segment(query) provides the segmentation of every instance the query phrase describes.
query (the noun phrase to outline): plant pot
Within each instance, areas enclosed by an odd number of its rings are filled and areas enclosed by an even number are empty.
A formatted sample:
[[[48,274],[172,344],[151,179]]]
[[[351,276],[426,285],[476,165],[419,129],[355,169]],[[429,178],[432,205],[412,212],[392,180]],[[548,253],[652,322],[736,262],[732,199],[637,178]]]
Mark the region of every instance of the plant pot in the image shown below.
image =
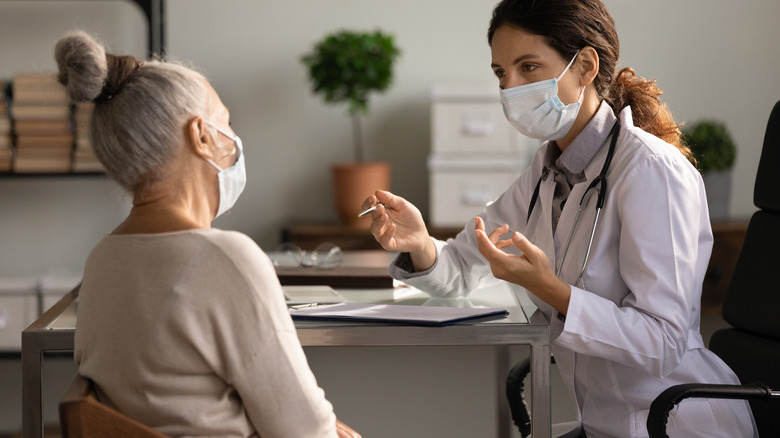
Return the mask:
[[[333,179],[334,199],[337,212],[342,223],[349,227],[360,228],[368,228],[371,222],[370,215],[360,218],[356,217],[360,212],[363,201],[378,189],[389,190],[390,186],[390,162],[369,162],[367,163],[340,163],[332,165]]]
[[[731,187],[731,169],[726,170],[713,170],[705,172],[702,175],[706,191],[711,224],[712,223],[725,221],[729,219],[729,206]]]

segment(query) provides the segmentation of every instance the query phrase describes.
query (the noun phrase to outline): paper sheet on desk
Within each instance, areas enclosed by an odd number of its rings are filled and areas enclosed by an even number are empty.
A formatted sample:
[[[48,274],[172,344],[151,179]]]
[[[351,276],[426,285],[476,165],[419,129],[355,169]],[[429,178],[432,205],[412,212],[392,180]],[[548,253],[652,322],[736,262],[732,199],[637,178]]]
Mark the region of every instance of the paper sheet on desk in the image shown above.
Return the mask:
[[[290,309],[290,313],[293,319],[306,320],[325,320],[375,322],[385,322],[420,325],[441,326],[468,321],[503,317],[509,313],[504,309],[498,308],[468,308],[400,305],[390,304],[340,303],[299,309]]]

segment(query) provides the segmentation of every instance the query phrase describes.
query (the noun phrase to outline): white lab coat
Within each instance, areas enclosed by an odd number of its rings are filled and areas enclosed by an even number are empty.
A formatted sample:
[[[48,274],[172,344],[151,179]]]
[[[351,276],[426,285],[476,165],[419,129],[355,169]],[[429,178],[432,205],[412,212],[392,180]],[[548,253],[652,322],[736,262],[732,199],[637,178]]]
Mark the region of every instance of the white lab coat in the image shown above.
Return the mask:
[[[716,355],[705,349],[700,332],[700,303],[702,284],[713,244],[704,186],[699,173],[674,147],[634,126],[629,107],[620,113],[621,130],[607,177],[607,191],[589,259],[581,281],[574,284],[581,268],[595,215],[596,196],[592,196],[574,235],[560,277],[573,287],[566,319],[561,317],[548,304],[528,294],[551,323],[551,348],[564,381],[575,400],[588,437],[647,437],[646,420],[651,401],[667,387],[680,383],[739,383],[735,375]],[[557,266],[573,223],[580,200],[590,181],[598,175],[606,158],[609,132],[616,118],[605,102],[586,129],[597,129],[604,144],[585,169],[587,181],[574,185],[553,234],[551,208],[555,185],[552,176],[541,182],[538,201],[526,226],[527,207],[544,166],[545,144],[538,150],[531,165],[507,191],[481,213],[488,232],[504,224],[522,233],[547,254],[553,267]],[[473,219],[456,238],[437,242],[438,256],[436,264],[426,272],[409,273],[394,265],[390,269],[391,275],[434,296],[462,296],[496,281],[476,246]],[[752,415],[745,401],[687,399],[671,412],[667,429],[670,437],[744,437],[757,436]]]

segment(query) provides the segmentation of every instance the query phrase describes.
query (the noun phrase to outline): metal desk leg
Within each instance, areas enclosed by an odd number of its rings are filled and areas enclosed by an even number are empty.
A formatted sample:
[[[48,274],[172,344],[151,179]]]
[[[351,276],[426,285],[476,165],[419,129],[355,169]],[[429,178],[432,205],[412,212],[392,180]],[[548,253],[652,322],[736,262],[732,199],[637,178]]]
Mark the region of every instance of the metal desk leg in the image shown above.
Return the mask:
[[[551,354],[549,344],[540,345],[535,343],[531,345],[531,367],[532,389],[532,434],[534,438],[551,437],[551,399],[550,376],[550,358]]]
[[[53,352],[58,351],[73,352],[75,329],[57,330],[48,330],[49,324],[57,318],[77,297],[79,286],[67,294],[29,326],[21,333],[22,343],[21,349],[22,363],[22,430],[24,438],[39,438],[43,436],[42,374],[42,365],[44,352]]]
[[[22,416],[23,438],[37,438],[43,436],[42,399],[42,377],[41,373],[42,361],[42,351],[39,349],[33,349],[29,346],[25,346],[28,348],[22,348]]]

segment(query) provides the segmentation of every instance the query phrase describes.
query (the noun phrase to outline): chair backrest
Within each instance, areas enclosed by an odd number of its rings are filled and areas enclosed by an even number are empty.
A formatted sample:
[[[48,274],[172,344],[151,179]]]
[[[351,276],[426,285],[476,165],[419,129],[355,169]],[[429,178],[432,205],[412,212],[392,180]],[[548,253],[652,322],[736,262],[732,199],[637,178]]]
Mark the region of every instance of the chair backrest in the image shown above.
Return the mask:
[[[780,339],[780,319],[777,312],[780,307],[780,291],[777,272],[780,266],[780,185],[777,178],[780,173],[780,101],[772,109],[768,123],[754,187],[754,203],[759,209],[752,217],[748,227],[744,243],[724,301],[723,312],[724,319],[731,325],[751,332]]]
[[[723,359],[735,372],[743,384],[760,381],[775,390],[780,389],[780,293],[780,187],[777,181],[780,170],[780,101],[773,108],[768,123],[754,188],[754,203],[759,209],[752,217],[748,226],[744,242],[723,305],[723,317],[733,328],[718,330],[711,338],[709,348]],[[775,405],[771,406],[769,401],[750,401],[760,436],[773,436],[780,428],[780,416]]]
[[[83,437],[106,438],[112,437],[119,438],[129,437],[148,438],[165,438],[166,436],[134,420],[99,402],[94,396],[94,386],[92,381],[77,374],[59,404],[59,412],[62,436],[64,438],[79,438]]]

